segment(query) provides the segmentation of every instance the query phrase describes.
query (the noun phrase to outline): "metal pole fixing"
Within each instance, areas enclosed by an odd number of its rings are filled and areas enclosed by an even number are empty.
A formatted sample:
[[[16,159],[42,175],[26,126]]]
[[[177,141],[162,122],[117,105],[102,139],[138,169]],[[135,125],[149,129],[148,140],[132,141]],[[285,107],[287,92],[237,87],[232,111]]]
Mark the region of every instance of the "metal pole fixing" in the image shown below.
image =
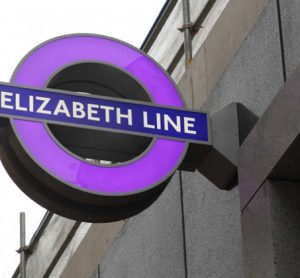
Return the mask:
[[[26,255],[25,248],[26,250],[25,235],[25,214],[26,213],[22,212],[20,214],[20,250],[20,277],[22,278],[26,278]]]
[[[183,28],[182,28],[184,32],[184,44],[185,58],[186,64],[190,63],[190,62],[192,59],[192,24],[190,18],[190,9],[189,0],[182,0],[183,16]]]

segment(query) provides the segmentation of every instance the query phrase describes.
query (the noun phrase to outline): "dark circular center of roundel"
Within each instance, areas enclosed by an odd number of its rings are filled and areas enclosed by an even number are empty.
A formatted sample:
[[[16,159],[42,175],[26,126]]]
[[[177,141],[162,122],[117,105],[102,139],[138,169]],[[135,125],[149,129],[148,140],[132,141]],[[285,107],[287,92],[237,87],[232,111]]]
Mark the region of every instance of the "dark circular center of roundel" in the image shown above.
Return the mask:
[[[125,162],[133,159],[141,154],[147,149],[151,142],[152,138],[141,136],[125,134],[107,131],[72,127],[49,124],[49,129],[57,140],[67,149],[72,153],[84,159],[89,159],[98,163],[107,164],[112,164]],[[83,92],[103,96],[151,102],[150,98],[144,88],[132,77],[123,71],[107,64],[88,62],[71,65],[57,72],[48,82],[47,87],[52,88],[78,92]]]

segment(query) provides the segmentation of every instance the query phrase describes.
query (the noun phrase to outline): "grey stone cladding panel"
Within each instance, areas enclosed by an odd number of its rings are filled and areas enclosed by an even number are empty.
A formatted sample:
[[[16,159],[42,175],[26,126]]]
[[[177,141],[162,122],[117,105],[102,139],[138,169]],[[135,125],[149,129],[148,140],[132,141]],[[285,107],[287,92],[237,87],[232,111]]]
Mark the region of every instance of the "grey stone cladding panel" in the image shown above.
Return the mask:
[[[272,192],[271,199],[271,213],[273,236],[274,260],[274,264],[276,273],[276,277],[292,278],[296,277],[300,277],[300,220],[300,183],[298,182],[280,181],[270,180]]]
[[[179,174],[177,172],[169,184],[166,189],[160,197],[150,208],[138,215],[128,220],[124,228],[115,240],[103,260],[100,267],[100,278],[181,278],[185,277],[183,242],[182,213],[181,207],[180,186]]]
[[[300,194],[300,190],[299,183],[285,181],[267,180],[257,193],[255,197],[243,212],[243,231],[244,247],[245,265],[247,277],[264,278],[282,277],[287,278],[293,278],[300,277],[300,224],[299,220],[300,214],[300,204],[299,200]]]
[[[187,260],[188,278],[195,278],[203,277],[208,278],[241,278],[243,271],[241,240],[240,209],[238,188],[235,188],[230,191],[219,190],[199,173],[190,173],[182,172],[185,219],[186,245],[187,249]]]
[[[241,102],[257,116],[261,116],[279,90],[283,85],[283,75],[279,34],[277,9],[276,0],[270,0],[262,12],[259,18],[238,51],[212,93],[208,97],[202,109],[214,112],[218,110],[232,102]]]
[[[195,278],[201,277],[210,278],[239,278],[243,277],[241,226],[239,189],[235,188],[230,191],[220,191],[198,173],[183,173],[183,188],[187,253],[187,262],[188,278]],[[283,85],[283,75],[278,24],[278,18],[276,0],[270,0],[262,12],[259,18],[238,51],[212,93],[208,97],[202,108],[212,113],[233,102],[240,102],[255,114],[261,116]]]
[[[270,193],[269,183],[267,182],[260,188],[255,197],[242,213],[243,250],[245,273],[247,278],[253,277],[258,278],[272,278],[276,277],[274,267],[274,258],[272,237],[271,216]]]
[[[285,62],[287,74],[287,79],[300,63],[300,16],[299,18],[300,10],[300,0],[280,0],[280,10],[282,26],[282,30],[284,49]]]

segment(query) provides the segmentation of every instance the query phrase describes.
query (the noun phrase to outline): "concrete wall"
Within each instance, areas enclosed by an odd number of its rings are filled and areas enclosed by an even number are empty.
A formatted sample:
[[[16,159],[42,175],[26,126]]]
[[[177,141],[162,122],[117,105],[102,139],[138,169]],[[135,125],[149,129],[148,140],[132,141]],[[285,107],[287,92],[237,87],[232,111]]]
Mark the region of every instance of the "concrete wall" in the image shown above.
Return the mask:
[[[185,277],[185,262],[181,199],[180,180],[179,173],[176,173],[172,180],[165,191],[156,203],[147,210],[135,217],[129,219],[127,223],[112,245],[102,262],[100,269],[100,277],[111,278],[141,278],[165,277],[180,278]]]
[[[122,232],[115,241],[101,263],[99,272],[101,278],[179,277],[198,278],[234,278],[244,277],[239,189],[235,188],[229,191],[221,191],[199,174],[182,172],[176,175],[167,189],[159,200],[148,210],[129,220]],[[184,82],[191,77],[185,75],[180,84],[182,90],[193,91],[195,100],[201,104],[203,109],[214,112],[232,102],[240,102],[257,115],[261,116],[284,83],[285,69],[289,75],[300,61],[300,8],[300,1],[281,1],[281,15],[283,35],[283,42],[286,47],[282,52],[281,29],[279,23],[278,2],[274,0],[269,0],[254,26],[243,43],[215,88],[208,96],[203,98],[201,87],[193,87],[198,82]],[[195,56],[194,63],[202,63],[196,56],[201,54],[201,48]],[[202,68],[200,64],[193,64],[192,69]],[[196,79],[198,73],[193,70],[192,78]],[[288,64],[283,66],[283,60]]]
[[[271,278],[275,277],[284,278],[290,278],[299,277],[300,273],[299,255],[300,237],[300,227],[299,222],[300,204],[299,178],[292,177],[293,166],[287,171],[287,175],[278,176],[274,174],[273,179],[266,180],[263,184],[253,182],[254,188],[247,182],[260,176],[265,169],[266,161],[269,161],[270,169],[278,170],[283,166],[281,162],[274,166],[274,158],[279,152],[284,140],[274,135],[276,129],[286,138],[298,136],[300,132],[298,126],[300,121],[298,100],[299,86],[282,92],[280,100],[278,94],[276,100],[262,119],[260,126],[264,132],[253,130],[241,150],[240,157],[240,181],[242,217],[242,226],[245,272],[246,278]],[[300,2],[296,0],[288,1],[276,0],[279,29],[280,46],[281,58],[281,75],[283,80],[289,79],[300,62]],[[250,157],[249,146],[253,143],[257,139],[258,153],[269,152],[269,156],[261,154],[264,159],[257,159],[260,155],[252,155],[257,158],[256,171],[252,171],[254,167],[249,171],[249,165],[255,165],[246,158]],[[281,124],[272,116],[273,124],[261,125],[278,103],[286,103],[290,103],[285,110],[281,109],[274,114],[283,120]],[[295,149],[291,145],[286,153],[293,153],[294,156],[284,162],[284,168],[293,163],[297,164],[295,157],[299,156],[299,150]],[[276,140],[266,132],[267,128]],[[262,142],[261,135],[267,139]],[[299,164],[295,167],[297,174]],[[290,97],[287,93],[295,96]],[[283,127],[287,129],[284,133]]]
[[[300,62],[300,15],[299,17],[300,11],[300,1],[294,0],[285,1],[285,0],[278,1],[280,8],[280,16],[282,24],[283,51],[284,57],[284,63],[286,71],[287,77],[289,77],[299,64]]]

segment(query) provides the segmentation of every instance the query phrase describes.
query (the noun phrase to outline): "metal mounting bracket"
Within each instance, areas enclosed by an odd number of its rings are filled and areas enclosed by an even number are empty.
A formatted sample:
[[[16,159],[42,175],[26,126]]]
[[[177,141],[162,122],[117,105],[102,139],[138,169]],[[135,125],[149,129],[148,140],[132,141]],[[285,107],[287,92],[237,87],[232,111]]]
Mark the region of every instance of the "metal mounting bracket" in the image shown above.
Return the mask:
[[[237,171],[237,165],[238,151],[240,146],[251,130],[257,121],[258,119],[253,113],[240,103],[232,103],[211,115],[211,145],[206,146],[204,145],[190,144],[188,151],[183,163],[180,168],[181,170],[192,171],[198,170],[202,174],[215,185],[219,188],[228,190],[238,184]]]

